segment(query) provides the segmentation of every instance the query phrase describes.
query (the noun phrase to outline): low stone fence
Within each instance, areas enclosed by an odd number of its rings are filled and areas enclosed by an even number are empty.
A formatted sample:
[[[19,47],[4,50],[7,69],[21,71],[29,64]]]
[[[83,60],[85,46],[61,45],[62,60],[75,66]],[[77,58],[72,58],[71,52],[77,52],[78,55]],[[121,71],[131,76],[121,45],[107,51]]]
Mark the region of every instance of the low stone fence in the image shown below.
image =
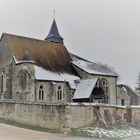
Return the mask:
[[[18,123],[34,126],[39,127],[54,129],[61,129],[65,128],[65,105],[61,105],[57,106],[58,105],[52,105],[33,103],[27,103],[4,101],[5,102],[0,102],[0,118],[3,119],[17,122]]]
[[[18,123],[35,126],[37,127],[41,127],[53,129],[58,129],[62,131],[69,130],[72,128],[77,128],[92,125],[100,124],[106,127],[109,127],[117,125],[122,125],[130,123],[139,123],[140,121],[140,107],[136,106],[126,107],[109,105],[97,104],[82,104],[70,103],[66,105],[58,105],[52,104],[54,105],[43,103],[36,103],[9,101],[0,101],[0,119],[3,119],[17,122]]]
[[[101,104],[82,104],[80,105],[76,104],[72,104],[68,106],[66,106],[66,110],[65,117],[67,121],[67,126],[70,128],[76,128],[91,125],[100,125],[106,127],[110,127],[119,125],[123,125],[128,123],[132,123],[132,112],[130,108],[121,106],[117,106]]]

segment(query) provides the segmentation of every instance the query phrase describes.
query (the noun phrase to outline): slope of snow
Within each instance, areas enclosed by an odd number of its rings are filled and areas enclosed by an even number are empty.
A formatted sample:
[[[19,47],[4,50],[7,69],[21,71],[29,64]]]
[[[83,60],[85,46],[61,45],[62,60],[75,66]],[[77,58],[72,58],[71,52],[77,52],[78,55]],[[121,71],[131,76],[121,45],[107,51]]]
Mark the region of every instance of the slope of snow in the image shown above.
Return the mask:
[[[74,95],[73,99],[90,98],[88,97],[90,96],[93,89],[97,81],[97,78],[93,78],[95,79],[85,79],[79,80],[79,82]]]
[[[117,75],[110,71],[112,70],[108,67],[107,67],[104,65],[99,64],[86,61],[85,61],[81,59],[74,58],[72,62],[72,64],[73,64],[81,69],[82,69],[87,72],[91,74],[106,75],[113,76],[117,76]]]
[[[56,73],[46,70],[41,67],[34,65],[35,73],[35,78],[38,80],[44,80],[59,81],[65,81],[69,82],[69,83],[71,87],[71,88],[75,88],[75,85],[74,80],[79,80],[80,78],[76,76],[65,73],[61,73],[61,74]]]
[[[35,62],[31,60],[22,60],[18,61],[14,55],[13,58],[15,62],[15,64],[26,63],[34,63],[35,65]]]

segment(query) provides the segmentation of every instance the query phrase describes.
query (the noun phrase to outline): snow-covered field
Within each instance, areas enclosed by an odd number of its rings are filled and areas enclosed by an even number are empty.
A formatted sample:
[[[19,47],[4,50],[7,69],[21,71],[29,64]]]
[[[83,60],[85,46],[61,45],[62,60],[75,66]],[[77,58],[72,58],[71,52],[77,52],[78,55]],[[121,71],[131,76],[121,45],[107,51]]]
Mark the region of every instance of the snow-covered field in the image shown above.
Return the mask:
[[[106,129],[95,127],[87,127],[83,128],[74,130],[74,132],[72,132],[76,135],[83,136],[93,137],[102,138],[106,138],[117,139],[128,138],[134,136],[140,135],[140,130],[133,127],[128,127],[124,129],[116,129],[118,128],[110,129]]]

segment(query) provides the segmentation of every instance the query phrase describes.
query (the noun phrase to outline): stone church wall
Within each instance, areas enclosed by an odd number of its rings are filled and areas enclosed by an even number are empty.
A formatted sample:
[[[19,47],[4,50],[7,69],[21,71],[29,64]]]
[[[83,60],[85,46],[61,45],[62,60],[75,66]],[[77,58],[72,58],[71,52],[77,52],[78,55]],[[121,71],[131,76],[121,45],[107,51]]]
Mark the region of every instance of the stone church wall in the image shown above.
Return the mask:
[[[14,69],[12,85],[13,89],[12,90],[13,96],[12,94],[12,99],[16,100],[27,101],[35,101],[35,73],[34,68],[32,63],[23,63],[15,65]],[[26,78],[28,79],[24,79],[24,75]],[[28,83],[25,83],[26,82]]]
[[[2,37],[0,45],[0,53],[1,51],[0,56],[0,98],[11,99],[12,97],[12,87],[11,85],[12,81],[13,65],[13,58],[12,58],[10,50],[8,48],[4,37]]]
[[[0,98],[3,99],[12,99],[12,84],[11,86],[12,80],[13,66],[12,62],[11,64],[7,65],[9,66],[3,66],[5,67],[1,68],[0,73]]]
[[[131,123],[136,124],[140,124],[140,108],[132,107],[128,108],[120,106],[99,105],[91,104],[80,105],[73,103],[70,104],[72,105],[55,105],[39,103],[19,103],[21,102],[0,101],[0,119],[3,119],[17,122],[23,124],[39,127],[41,127],[53,129],[58,129],[62,131],[67,131],[71,129],[72,128],[77,128],[91,125],[95,126],[96,125],[101,125],[105,127],[110,127],[119,125],[119,126]]]
[[[35,100],[36,101],[41,102],[54,103],[60,105],[58,104],[63,104],[69,101],[70,101],[71,97],[70,96],[71,91],[70,89],[65,81],[64,82],[58,81],[49,81],[37,80],[36,83],[35,88],[36,86],[35,97],[36,95]],[[42,84],[44,92],[44,98],[43,100],[39,100],[39,88]],[[57,100],[57,97],[58,87],[61,86],[62,94],[62,100]]]
[[[121,90],[121,88],[117,87],[117,95],[118,105],[123,105],[124,103],[124,106],[130,106],[130,102],[131,100],[130,96],[124,91]],[[123,102],[122,103],[122,101],[123,101]]]

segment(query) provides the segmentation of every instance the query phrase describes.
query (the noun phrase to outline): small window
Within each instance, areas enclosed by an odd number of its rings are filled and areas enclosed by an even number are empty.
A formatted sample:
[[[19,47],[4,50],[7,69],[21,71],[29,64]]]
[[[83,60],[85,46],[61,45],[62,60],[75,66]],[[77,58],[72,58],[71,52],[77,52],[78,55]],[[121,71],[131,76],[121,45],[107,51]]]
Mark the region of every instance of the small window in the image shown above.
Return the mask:
[[[5,92],[6,90],[6,88],[7,84],[6,86],[7,82],[7,78],[5,74],[3,73],[1,76],[1,92]]]
[[[109,86],[107,80],[106,79],[102,79],[102,86],[104,87],[108,87]]]
[[[60,100],[58,101],[63,100],[63,95],[62,88],[63,87],[59,86],[57,92],[57,100]]]
[[[125,92],[127,93],[127,89],[123,86],[121,89]]]
[[[44,100],[44,89],[42,85],[39,87],[39,100]]]
[[[108,93],[109,85],[106,79],[102,79],[102,86],[104,89],[106,93]]]
[[[124,106],[125,106],[125,100],[123,99],[121,99],[121,105]]]

